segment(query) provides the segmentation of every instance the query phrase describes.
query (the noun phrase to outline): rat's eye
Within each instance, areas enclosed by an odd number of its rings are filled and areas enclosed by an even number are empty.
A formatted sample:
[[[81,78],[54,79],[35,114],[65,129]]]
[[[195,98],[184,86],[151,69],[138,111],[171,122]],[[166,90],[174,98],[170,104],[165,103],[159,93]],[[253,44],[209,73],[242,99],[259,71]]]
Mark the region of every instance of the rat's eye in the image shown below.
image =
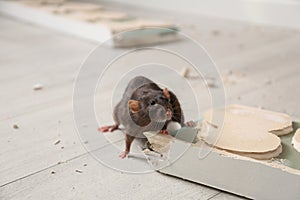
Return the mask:
[[[165,101],[170,101],[165,97],[159,97],[159,99]]]
[[[150,103],[150,105],[155,105],[156,103],[156,101],[155,100],[151,100]]]

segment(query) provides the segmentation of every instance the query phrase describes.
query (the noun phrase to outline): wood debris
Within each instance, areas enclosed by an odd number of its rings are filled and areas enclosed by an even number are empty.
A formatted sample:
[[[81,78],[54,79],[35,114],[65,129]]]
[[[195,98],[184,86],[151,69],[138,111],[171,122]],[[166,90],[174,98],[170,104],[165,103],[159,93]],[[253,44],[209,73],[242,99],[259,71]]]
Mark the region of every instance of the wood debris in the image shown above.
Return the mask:
[[[16,124],[14,124],[13,127],[15,129],[19,129],[19,126]]]
[[[59,144],[61,141],[62,140],[58,140],[53,144],[55,145]]]
[[[222,33],[218,30],[213,30],[212,33],[213,36],[218,36]]]
[[[112,37],[113,40],[111,45],[115,47],[121,47],[144,46],[150,44],[155,44],[175,41],[180,39],[177,34],[179,28],[173,23],[164,22],[160,19],[154,20],[143,19],[130,15],[130,13],[110,10],[96,3],[80,2],[75,2],[59,0],[52,1],[48,0],[29,0],[19,1],[15,0],[10,3],[5,2],[10,9],[4,12],[8,14],[38,24],[60,30],[82,37],[102,42],[107,40],[107,37]],[[39,16],[48,20],[37,20]],[[117,37],[113,37],[116,33],[120,33]],[[65,25],[60,22],[65,19]],[[27,9],[31,11],[27,16]],[[42,88],[41,87],[37,87],[36,91]],[[21,6],[15,4],[17,3],[22,4]]]
[[[292,139],[292,144],[295,149],[300,153],[300,129],[297,129],[297,130],[294,135]]]
[[[189,72],[190,72],[189,68],[186,67],[182,69],[181,74],[182,77],[187,78],[189,76]]]
[[[222,130],[218,129],[207,129],[200,133],[200,137],[209,145],[241,155],[258,159],[270,159],[279,155],[282,151],[281,141],[278,135],[282,135],[290,133],[292,130],[292,121],[289,115],[250,107],[236,105],[231,105],[223,109],[216,109],[205,112],[205,120],[211,124],[212,116],[217,119],[221,119],[225,114],[226,118],[217,122],[217,127],[222,127]],[[213,138],[212,135],[219,136]]]
[[[37,84],[36,84],[33,86],[33,90],[37,91],[38,90],[42,90],[43,89],[43,85],[39,83]]]

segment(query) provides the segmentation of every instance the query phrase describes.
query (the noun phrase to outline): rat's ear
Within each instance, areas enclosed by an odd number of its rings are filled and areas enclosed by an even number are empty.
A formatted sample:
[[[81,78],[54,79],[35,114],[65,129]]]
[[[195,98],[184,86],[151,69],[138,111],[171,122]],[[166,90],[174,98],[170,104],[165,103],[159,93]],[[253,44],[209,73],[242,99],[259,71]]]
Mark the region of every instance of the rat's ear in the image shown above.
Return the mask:
[[[170,94],[167,88],[164,88],[163,91],[164,94],[167,98],[169,101],[171,99]]]
[[[140,110],[139,101],[133,100],[129,100],[128,103],[129,108],[132,113],[136,113]]]

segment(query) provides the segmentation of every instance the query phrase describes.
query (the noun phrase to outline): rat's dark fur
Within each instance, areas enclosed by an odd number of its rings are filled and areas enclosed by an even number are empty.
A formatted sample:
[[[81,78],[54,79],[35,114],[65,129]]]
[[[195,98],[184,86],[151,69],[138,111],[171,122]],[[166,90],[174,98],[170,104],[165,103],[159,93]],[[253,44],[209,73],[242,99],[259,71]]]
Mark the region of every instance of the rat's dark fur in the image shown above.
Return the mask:
[[[142,76],[139,76],[132,79],[129,83],[126,89],[120,102],[115,106],[113,116],[116,125],[101,128],[101,130],[104,131],[110,130],[111,131],[116,130],[121,123],[125,127],[126,135],[126,148],[124,154],[119,156],[124,157],[129,153],[131,144],[135,137],[144,137],[142,133],[146,131],[154,131],[165,130],[168,122],[170,121],[174,121],[184,125],[184,119],[182,110],[179,102],[176,96],[171,91],[167,91],[167,96],[165,91],[152,81]],[[156,112],[165,114],[166,110],[170,110],[172,114],[172,118],[166,121],[160,120],[155,120],[155,117],[150,120],[150,112],[155,108],[154,117]],[[132,101],[133,99],[136,104],[138,101],[138,111],[133,112],[129,107],[129,101]]]

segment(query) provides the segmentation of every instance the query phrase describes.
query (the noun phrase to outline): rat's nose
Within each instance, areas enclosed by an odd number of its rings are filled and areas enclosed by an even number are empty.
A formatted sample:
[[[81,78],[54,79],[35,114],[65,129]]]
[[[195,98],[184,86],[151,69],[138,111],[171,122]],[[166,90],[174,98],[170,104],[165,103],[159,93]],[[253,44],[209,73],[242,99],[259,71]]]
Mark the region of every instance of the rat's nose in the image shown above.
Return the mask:
[[[166,117],[169,121],[172,117],[172,111],[169,109],[167,109],[166,113]]]

